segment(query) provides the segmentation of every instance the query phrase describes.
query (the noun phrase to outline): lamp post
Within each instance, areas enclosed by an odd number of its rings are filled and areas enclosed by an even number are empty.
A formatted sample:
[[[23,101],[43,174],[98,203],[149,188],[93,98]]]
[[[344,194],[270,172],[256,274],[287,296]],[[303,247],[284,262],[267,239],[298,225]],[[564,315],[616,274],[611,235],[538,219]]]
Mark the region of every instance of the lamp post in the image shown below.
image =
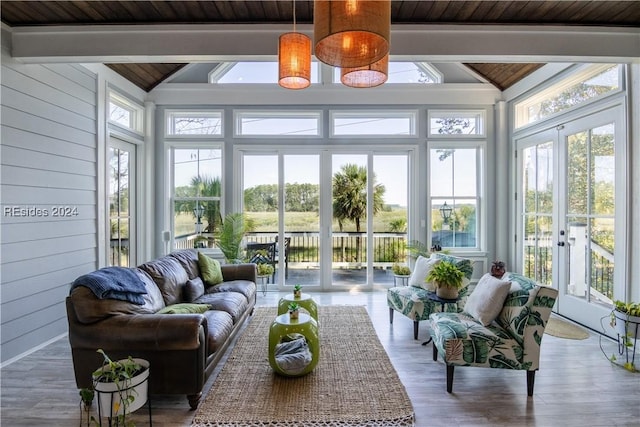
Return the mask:
[[[202,224],[201,219],[204,213],[204,207],[202,206],[198,203],[196,203],[196,205],[194,209],[193,210],[194,215],[196,218],[195,229],[197,234],[201,234],[202,230]]]
[[[442,229],[444,230],[448,230],[449,228],[449,222],[453,209],[452,207],[448,206],[446,200],[439,210],[441,215],[443,219]]]

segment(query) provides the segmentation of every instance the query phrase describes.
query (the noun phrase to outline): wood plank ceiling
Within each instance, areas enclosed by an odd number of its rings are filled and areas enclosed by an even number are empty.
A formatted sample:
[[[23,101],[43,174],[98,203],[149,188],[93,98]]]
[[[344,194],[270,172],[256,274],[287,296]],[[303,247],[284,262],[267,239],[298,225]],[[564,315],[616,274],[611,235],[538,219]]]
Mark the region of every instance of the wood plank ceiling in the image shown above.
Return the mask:
[[[19,1],[1,0],[0,5],[1,20],[10,26],[125,24],[231,24],[290,23],[293,19],[292,2],[279,0],[249,1],[79,1]],[[392,0],[392,24],[447,24],[538,25],[639,26],[640,21],[640,1],[490,1],[432,0],[406,1]],[[126,78],[148,92],[186,64],[162,63],[138,64],[106,64]],[[466,65],[503,91],[544,64],[501,63],[497,64],[475,63]],[[296,0],[296,20],[300,23],[313,23],[313,0]]]

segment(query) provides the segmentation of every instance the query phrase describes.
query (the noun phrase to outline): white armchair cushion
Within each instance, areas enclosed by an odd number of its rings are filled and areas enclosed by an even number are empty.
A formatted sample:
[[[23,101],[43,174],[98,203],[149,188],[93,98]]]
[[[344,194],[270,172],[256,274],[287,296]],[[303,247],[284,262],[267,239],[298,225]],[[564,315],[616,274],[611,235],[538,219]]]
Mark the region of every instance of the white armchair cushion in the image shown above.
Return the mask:
[[[468,298],[463,310],[485,326],[487,326],[497,318],[501,311],[511,286],[511,282],[507,281],[503,281],[486,273],[479,281],[475,288]]]
[[[440,260],[436,259],[426,258],[422,256],[419,256],[416,261],[413,271],[410,277],[408,282],[409,286],[419,287],[426,290],[435,291],[435,287],[434,284],[425,282],[426,278],[431,270]]]

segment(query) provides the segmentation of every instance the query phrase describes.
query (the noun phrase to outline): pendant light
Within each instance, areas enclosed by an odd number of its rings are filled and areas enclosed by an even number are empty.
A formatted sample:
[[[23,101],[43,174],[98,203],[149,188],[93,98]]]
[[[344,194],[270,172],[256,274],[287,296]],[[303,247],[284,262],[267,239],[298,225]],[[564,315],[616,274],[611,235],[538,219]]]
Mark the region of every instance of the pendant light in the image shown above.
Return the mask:
[[[390,42],[391,6],[391,0],[345,0],[341,1],[321,0],[314,0],[314,32],[315,56],[324,63],[341,68],[350,68],[366,66],[382,59],[389,51]]]
[[[363,67],[353,68],[341,68],[341,83],[347,86],[357,88],[369,88],[381,85],[387,80],[388,76],[389,55],[387,54],[380,60],[372,64]]]
[[[282,87],[289,89],[302,89],[308,87],[311,81],[311,39],[307,36],[301,33],[296,32],[295,0],[293,0],[293,31],[280,35],[279,40],[278,59],[279,73],[278,84]]]

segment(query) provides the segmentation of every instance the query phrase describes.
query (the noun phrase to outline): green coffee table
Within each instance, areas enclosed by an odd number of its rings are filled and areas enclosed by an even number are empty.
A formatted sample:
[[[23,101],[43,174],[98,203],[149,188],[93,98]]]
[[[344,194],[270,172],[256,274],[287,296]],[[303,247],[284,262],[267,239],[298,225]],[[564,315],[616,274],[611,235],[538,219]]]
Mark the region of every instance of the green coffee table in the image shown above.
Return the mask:
[[[306,375],[312,371],[318,363],[319,357],[319,335],[318,324],[312,317],[305,313],[300,313],[298,319],[291,320],[288,313],[277,316],[271,326],[269,332],[269,347],[268,352],[269,358],[269,362],[274,371],[284,376],[294,377]],[[292,334],[299,334],[305,337],[307,343],[311,354],[311,361],[303,369],[293,372],[283,369],[277,362],[275,356],[275,350],[277,345],[283,342],[283,338],[290,336]]]
[[[284,314],[288,312],[288,305],[293,302],[295,302],[302,308],[308,311],[309,315],[318,322],[318,312],[317,305],[309,294],[302,293],[298,299],[294,297],[293,293],[288,294],[281,298],[278,304],[278,315]]]

